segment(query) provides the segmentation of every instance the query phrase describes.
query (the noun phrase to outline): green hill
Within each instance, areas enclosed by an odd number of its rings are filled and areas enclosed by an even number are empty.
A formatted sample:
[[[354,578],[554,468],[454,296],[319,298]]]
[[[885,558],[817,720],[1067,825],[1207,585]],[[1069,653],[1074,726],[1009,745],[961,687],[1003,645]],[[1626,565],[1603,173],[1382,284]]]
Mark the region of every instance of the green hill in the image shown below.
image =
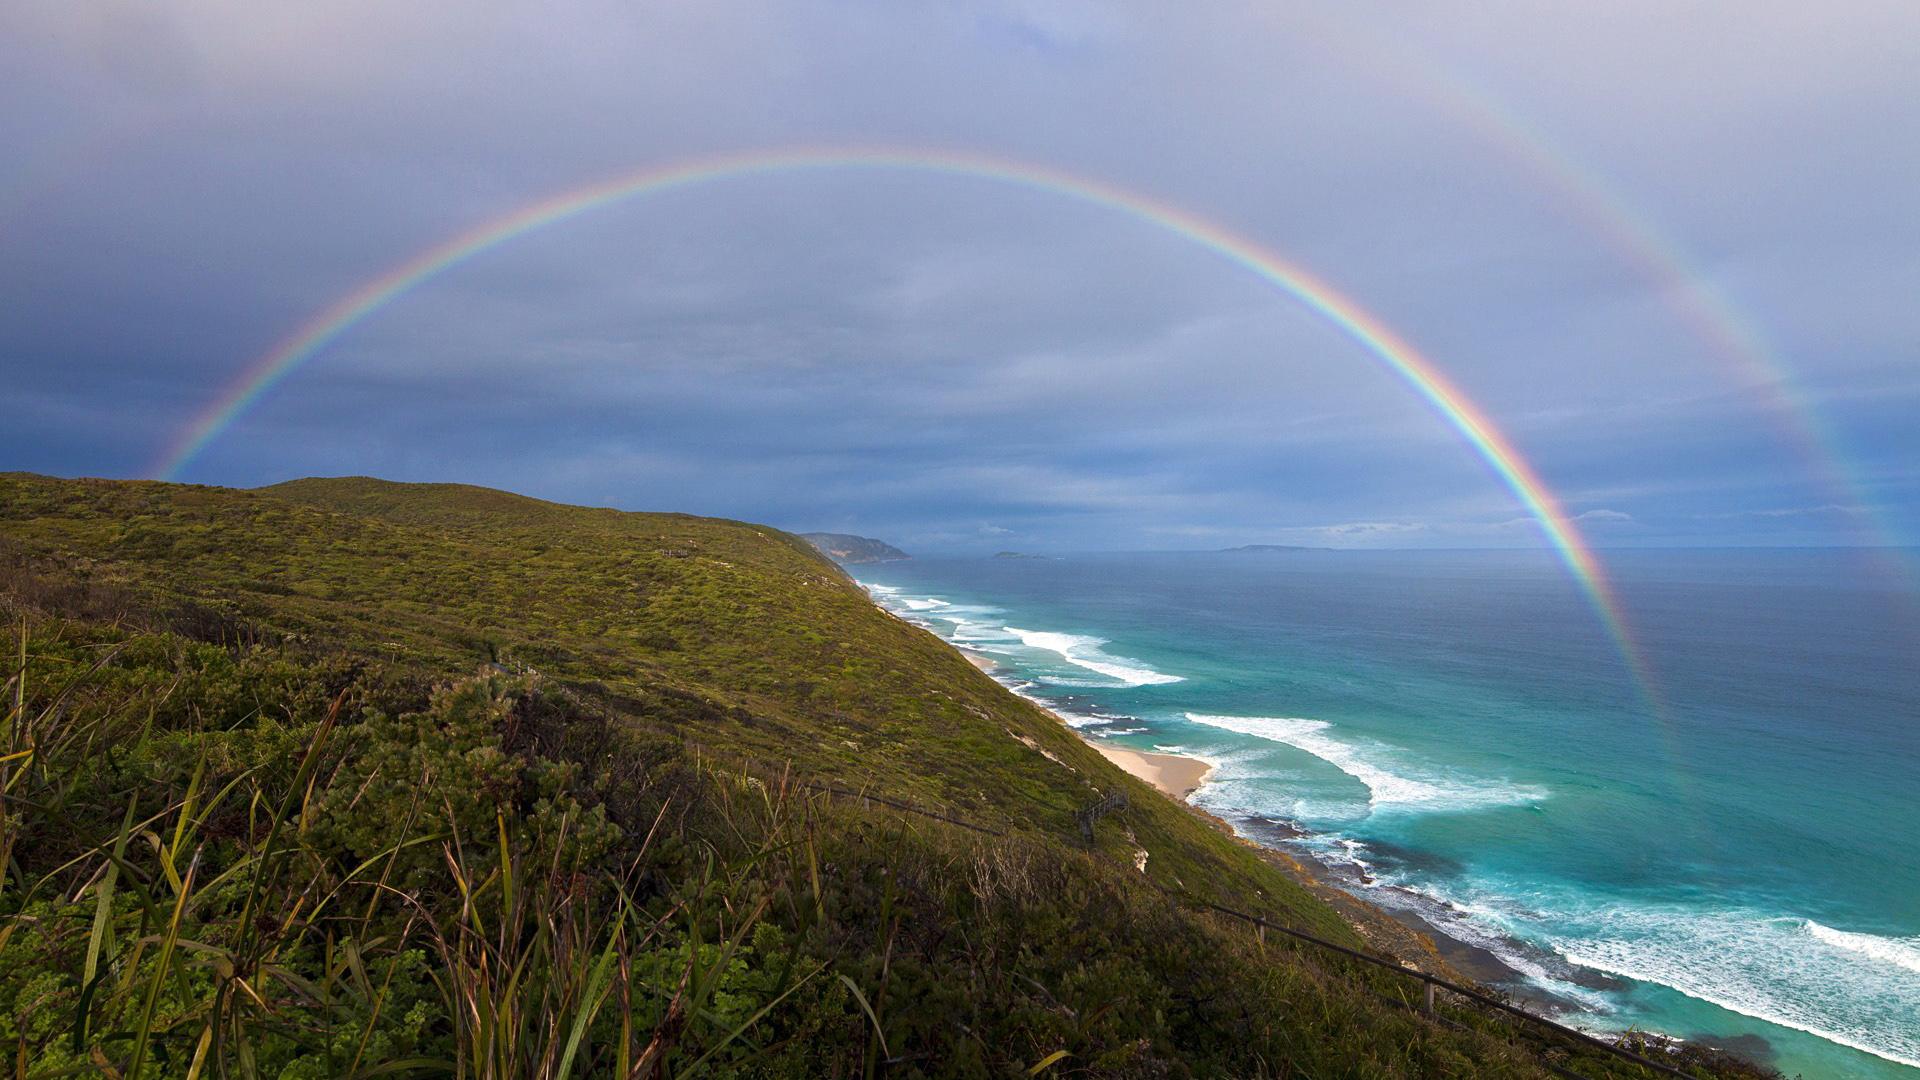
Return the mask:
[[[1435,1020],[1418,1013],[1418,983],[1204,912],[1228,905],[1358,948],[1377,948],[1281,864],[1119,772],[1046,713],[1004,690],[931,634],[884,613],[808,542],[766,527],[714,519],[570,507],[476,487],[307,479],[255,491],[0,474],[0,612],[15,629],[0,744],[0,1042],[19,1075],[284,1076],[1090,1075],[1095,1076],[1635,1076],[1655,1074],[1444,995]],[[1084,841],[1078,811],[1119,791],[1126,799]],[[1738,1066],[1703,1054],[1685,1058],[1696,1075],[1739,1075]]]

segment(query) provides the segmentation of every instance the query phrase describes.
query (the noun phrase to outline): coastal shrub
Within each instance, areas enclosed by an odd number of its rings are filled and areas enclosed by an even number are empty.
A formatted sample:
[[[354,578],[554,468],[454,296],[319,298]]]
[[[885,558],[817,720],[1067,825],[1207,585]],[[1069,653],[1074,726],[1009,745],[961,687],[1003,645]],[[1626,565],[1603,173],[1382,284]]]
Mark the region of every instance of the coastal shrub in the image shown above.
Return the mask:
[[[1194,900],[1245,908],[1357,947],[1362,940],[1331,910],[1249,848],[1119,774],[1044,713],[1008,694],[931,636],[884,615],[806,547],[733,522],[570,509],[475,489],[310,481],[255,493],[137,483],[68,482],[0,475],[0,617],[11,630],[0,666],[0,1058],[15,1076],[330,1076],[1547,1076],[1547,1063],[1590,1077],[1642,1075],[1630,1065],[1451,1001],[1439,1023],[1418,1014],[1415,983],[1197,911]],[[1083,845],[1073,814],[1115,787],[1134,796]],[[1756,1075],[1708,1055],[1673,1056],[1698,1076]]]

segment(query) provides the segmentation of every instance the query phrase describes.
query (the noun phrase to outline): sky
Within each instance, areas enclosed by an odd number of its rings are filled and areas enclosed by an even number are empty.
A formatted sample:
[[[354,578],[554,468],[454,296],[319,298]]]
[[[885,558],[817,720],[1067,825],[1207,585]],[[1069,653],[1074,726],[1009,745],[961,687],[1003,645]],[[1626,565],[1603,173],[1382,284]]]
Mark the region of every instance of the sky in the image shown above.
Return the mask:
[[[1307,269],[1424,353],[1519,450],[1593,546],[1916,544],[1920,531],[1920,10],[1902,3],[1404,3],[580,2],[541,4],[15,0],[0,6],[0,469],[131,478],[158,476],[185,432],[275,345],[359,286],[447,239],[584,184],[702,158],[835,145],[974,155],[1072,174],[1190,214]],[[751,172],[618,201],[512,238],[419,283],[340,334],[226,424],[176,474],[189,482],[251,486],[312,474],[478,483],[568,502],[700,513],[881,537],[914,551],[1212,548],[1257,543],[1392,547],[1541,545],[1540,526],[1467,441],[1401,379],[1296,299],[1155,222],[1032,187],[927,170],[844,168]]]

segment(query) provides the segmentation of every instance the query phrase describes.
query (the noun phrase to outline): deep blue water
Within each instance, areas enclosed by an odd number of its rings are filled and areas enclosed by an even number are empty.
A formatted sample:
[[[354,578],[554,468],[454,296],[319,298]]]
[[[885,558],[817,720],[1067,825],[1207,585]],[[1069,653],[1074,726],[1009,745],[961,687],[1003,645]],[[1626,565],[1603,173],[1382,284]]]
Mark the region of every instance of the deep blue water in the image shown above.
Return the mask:
[[[1089,738],[1195,753],[1217,765],[1195,800],[1267,840],[1274,820],[1309,829],[1309,853],[1366,870],[1368,898],[1412,908],[1450,933],[1493,949],[1593,1028],[1639,1026],[1765,1047],[1788,1074],[1920,1078],[1920,592],[1884,552],[1715,550],[1610,552],[1605,560],[1655,683],[1638,685],[1591,608],[1550,555],[1528,552],[1321,552],[1101,555],[1047,559],[927,559],[857,568],[882,603],[997,661],[999,678],[1055,706]]]

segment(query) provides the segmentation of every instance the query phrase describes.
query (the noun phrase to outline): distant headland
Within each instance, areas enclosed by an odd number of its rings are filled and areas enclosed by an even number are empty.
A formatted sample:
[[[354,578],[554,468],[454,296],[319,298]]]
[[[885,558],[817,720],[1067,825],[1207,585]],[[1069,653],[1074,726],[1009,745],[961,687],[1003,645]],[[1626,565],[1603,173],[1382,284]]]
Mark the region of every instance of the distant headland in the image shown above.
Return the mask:
[[[816,532],[801,534],[802,538],[835,561],[846,564],[866,564],[911,559],[909,554],[881,540],[848,534]]]

